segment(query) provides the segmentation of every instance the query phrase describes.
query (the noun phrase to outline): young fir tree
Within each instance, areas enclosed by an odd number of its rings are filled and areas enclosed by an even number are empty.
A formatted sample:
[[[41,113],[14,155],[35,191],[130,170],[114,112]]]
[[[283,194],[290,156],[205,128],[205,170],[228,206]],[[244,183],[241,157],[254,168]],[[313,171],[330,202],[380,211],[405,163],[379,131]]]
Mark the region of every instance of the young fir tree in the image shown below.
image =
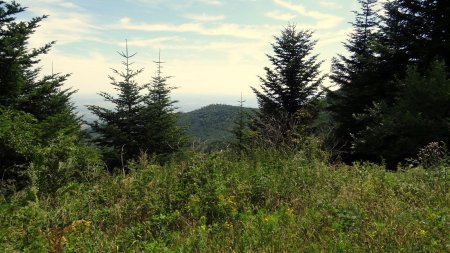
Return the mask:
[[[234,139],[232,144],[237,152],[239,156],[240,156],[248,150],[249,139],[250,137],[248,126],[249,121],[248,123],[249,116],[244,109],[244,106],[243,106],[245,102],[242,98],[242,94],[241,93],[241,97],[239,101],[238,100],[239,106],[239,113],[234,123],[234,127],[232,131],[234,135]]]
[[[352,136],[365,128],[366,122],[357,119],[355,115],[363,113],[373,105],[373,102],[384,98],[387,81],[383,77],[378,75],[376,51],[378,34],[377,33],[379,19],[375,9],[378,0],[358,0],[361,6],[361,10],[355,13],[356,17],[354,22],[352,23],[354,30],[347,42],[343,44],[350,54],[348,56],[340,55],[332,60],[332,72],[330,76],[331,80],[338,86],[338,90],[329,90],[327,95],[329,104],[328,109],[330,111],[334,125],[332,133],[327,141],[329,146],[339,149],[337,153],[343,161],[351,161],[356,158],[355,154],[351,154]]]
[[[54,42],[50,42],[39,48],[29,49],[29,39],[38,27],[40,22],[44,20],[47,16],[33,18],[29,21],[16,21],[16,16],[26,10],[14,1],[8,3],[0,0],[0,168],[3,180],[15,180],[21,187],[27,183],[27,177],[24,171],[32,161],[36,169],[50,173],[54,173],[53,169],[58,169],[58,162],[62,163],[69,157],[68,152],[62,151],[49,157],[39,157],[49,145],[56,145],[65,139],[70,141],[75,150],[82,142],[79,118],[75,115],[73,103],[69,100],[74,91],[63,87],[64,83],[68,76],[59,74],[41,75],[38,58],[49,51]]]
[[[268,55],[269,60],[273,64],[273,68],[265,67],[266,77],[260,77],[261,82],[260,89],[252,88],[257,97],[260,111],[255,121],[256,128],[263,138],[269,138],[277,136],[284,136],[287,138],[278,138],[272,142],[282,142],[290,138],[287,133],[294,130],[300,125],[303,127],[308,125],[314,117],[314,106],[319,96],[318,89],[324,78],[320,73],[319,69],[322,62],[318,61],[318,55],[312,55],[316,41],[312,40],[312,32],[307,30],[298,32],[295,25],[289,25],[281,32],[281,36],[275,38],[275,43],[271,44],[274,51],[274,55]]]
[[[162,63],[159,55],[159,59],[155,63],[157,66],[156,74],[152,77],[151,81],[146,86],[148,92],[144,99],[145,107],[142,116],[144,118],[143,122],[145,130],[144,134],[145,144],[145,151],[154,154],[170,154],[180,149],[186,142],[183,128],[177,125],[177,115],[175,112],[176,107],[174,105],[178,101],[170,99],[170,93],[175,88],[170,86],[167,82],[170,77],[162,75]]]
[[[113,108],[109,108],[93,105],[87,106],[90,111],[100,119],[90,124],[92,128],[93,132],[97,134],[95,141],[98,145],[104,148],[104,155],[107,162],[110,166],[125,166],[125,162],[132,158],[136,158],[145,148],[143,144],[143,124],[141,114],[142,114],[144,97],[140,93],[143,88],[135,81],[135,77],[141,73],[144,69],[133,70],[131,67],[133,63],[131,60],[137,53],[130,54],[128,50],[128,45],[126,45],[125,52],[117,52],[123,59],[122,64],[125,70],[121,71],[112,68],[113,73],[118,76],[119,79],[113,76],[109,76],[112,84],[117,92],[117,96],[104,92],[98,94],[103,97],[105,101],[112,103]]]

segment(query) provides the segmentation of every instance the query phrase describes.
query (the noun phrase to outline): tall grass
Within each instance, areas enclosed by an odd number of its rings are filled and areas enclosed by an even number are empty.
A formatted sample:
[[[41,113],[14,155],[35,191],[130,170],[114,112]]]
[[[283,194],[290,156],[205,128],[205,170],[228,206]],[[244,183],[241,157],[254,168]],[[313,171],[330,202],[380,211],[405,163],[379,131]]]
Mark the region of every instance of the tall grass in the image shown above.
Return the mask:
[[[156,164],[145,155],[130,165],[131,172],[126,175],[112,175],[95,168],[85,173],[83,181],[66,184],[50,196],[32,187],[8,197],[3,197],[0,202],[0,249],[4,252],[22,251],[27,252],[231,252],[413,252],[421,251],[434,252],[448,252],[450,248],[450,195],[448,189],[447,167],[443,166],[428,171],[420,167],[396,172],[385,171],[380,165],[364,164],[330,166],[325,163],[321,153],[316,150],[303,151],[290,154],[261,150],[241,159],[235,159],[225,151],[208,155],[196,153],[186,160],[169,163],[163,166]]]

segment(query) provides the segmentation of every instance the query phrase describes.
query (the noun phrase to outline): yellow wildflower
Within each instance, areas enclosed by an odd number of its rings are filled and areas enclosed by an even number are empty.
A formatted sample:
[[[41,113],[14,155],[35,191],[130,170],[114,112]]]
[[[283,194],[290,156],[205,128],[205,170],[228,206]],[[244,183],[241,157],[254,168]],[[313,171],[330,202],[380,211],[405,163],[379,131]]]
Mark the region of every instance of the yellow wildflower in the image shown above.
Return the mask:
[[[418,231],[418,235],[422,237],[426,235],[427,233],[428,232],[422,229],[419,229]]]
[[[227,221],[223,224],[223,225],[225,229],[228,229],[229,230],[233,228],[233,224]]]

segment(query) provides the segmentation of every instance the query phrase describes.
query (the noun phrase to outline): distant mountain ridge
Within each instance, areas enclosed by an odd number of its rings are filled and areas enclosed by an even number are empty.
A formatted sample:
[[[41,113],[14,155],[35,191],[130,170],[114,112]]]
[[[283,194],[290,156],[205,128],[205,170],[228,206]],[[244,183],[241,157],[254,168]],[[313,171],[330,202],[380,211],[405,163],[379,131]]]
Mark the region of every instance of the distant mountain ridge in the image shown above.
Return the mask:
[[[189,112],[178,112],[178,125],[186,127],[186,133],[189,139],[189,143],[196,142],[203,145],[203,148],[207,150],[212,150],[223,147],[225,143],[233,138],[232,131],[236,124],[236,121],[239,115],[240,107],[236,106],[221,104],[211,104]],[[83,115],[83,119],[87,122],[93,122],[96,118],[88,111],[84,108],[80,108],[84,110],[79,110],[80,115]],[[244,107],[244,113],[247,115],[252,114],[256,109]],[[89,128],[86,124],[85,128]]]
[[[183,113],[179,113],[178,123],[183,126],[187,127],[186,133],[190,136],[192,141],[199,141],[208,142],[209,144],[221,142],[222,143],[232,138],[233,136],[232,131],[235,126],[235,122],[239,115],[240,107],[236,106],[220,104],[212,104],[190,112]],[[250,113],[255,109],[245,107],[243,112]]]

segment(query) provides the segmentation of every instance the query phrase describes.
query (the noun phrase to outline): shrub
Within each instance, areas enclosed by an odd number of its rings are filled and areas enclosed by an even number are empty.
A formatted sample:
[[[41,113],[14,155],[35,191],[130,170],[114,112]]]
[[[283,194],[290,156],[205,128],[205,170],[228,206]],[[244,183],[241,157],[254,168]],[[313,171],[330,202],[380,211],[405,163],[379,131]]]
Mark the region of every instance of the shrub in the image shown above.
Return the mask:
[[[432,168],[437,166],[440,165],[445,162],[448,157],[448,151],[445,143],[443,142],[432,142],[425,146],[426,147],[421,148],[417,156],[417,162],[425,168]]]

